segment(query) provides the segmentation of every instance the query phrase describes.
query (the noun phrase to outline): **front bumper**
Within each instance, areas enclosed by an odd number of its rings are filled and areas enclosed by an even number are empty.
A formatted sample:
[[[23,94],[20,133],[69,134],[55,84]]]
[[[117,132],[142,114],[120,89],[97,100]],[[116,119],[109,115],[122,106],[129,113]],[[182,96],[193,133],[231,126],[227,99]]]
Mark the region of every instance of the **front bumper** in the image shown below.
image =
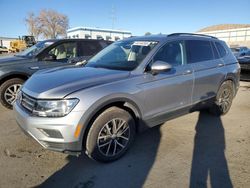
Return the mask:
[[[33,138],[41,145],[45,148],[56,151],[75,154],[79,153],[82,149],[82,145],[81,141],[80,136],[76,138],[74,135],[83,112],[77,112],[71,111],[67,116],[58,118],[40,117],[33,116],[17,103],[14,103],[14,112],[17,123],[24,132],[29,135]]]

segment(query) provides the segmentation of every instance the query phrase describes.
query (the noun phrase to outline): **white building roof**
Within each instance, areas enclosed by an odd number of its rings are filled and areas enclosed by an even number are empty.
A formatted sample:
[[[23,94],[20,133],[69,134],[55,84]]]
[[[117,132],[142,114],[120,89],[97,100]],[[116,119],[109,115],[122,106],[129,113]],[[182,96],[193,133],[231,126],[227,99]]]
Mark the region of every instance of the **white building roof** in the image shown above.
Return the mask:
[[[68,33],[80,30],[95,31],[110,32],[116,33],[131,34],[131,32],[129,31],[122,30],[106,29],[99,28],[89,27],[73,27],[75,28],[71,28],[67,30],[67,34]]]

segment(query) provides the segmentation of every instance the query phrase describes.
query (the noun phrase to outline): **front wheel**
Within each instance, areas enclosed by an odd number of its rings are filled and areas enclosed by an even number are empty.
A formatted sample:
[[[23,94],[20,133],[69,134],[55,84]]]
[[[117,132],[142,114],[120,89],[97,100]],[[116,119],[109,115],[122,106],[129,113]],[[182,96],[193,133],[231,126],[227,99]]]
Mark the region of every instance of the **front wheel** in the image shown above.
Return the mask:
[[[86,143],[86,152],[88,156],[98,161],[104,162],[108,162],[113,161],[123,156],[133,142],[135,135],[135,122],[132,116],[127,111],[117,107],[109,108],[99,115],[93,123],[88,133]]]
[[[18,78],[15,78],[8,80],[3,83],[0,87],[0,100],[1,104],[7,108],[12,109],[13,105],[14,101],[15,102],[17,94],[21,88],[24,82],[24,80]]]
[[[210,113],[217,116],[224,115],[230,110],[232,103],[234,95],[234,86],[232,81],[228,80],[229,81],[226,81],[221,85],[216,97],[216,100],[212,107],[209,109]]]

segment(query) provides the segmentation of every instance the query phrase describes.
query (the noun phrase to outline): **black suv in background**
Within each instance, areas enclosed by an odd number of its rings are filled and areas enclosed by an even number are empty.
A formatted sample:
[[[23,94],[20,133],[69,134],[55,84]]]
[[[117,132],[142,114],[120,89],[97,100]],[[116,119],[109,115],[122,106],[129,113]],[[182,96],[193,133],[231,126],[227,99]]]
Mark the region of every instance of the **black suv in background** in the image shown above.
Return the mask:
[[[11,109],[12,105],[16,98],[16,95],[24,82],[35,72],[42,69],[48,68],[70,66],[74,65],[80,61],[87,60],[111,43],[110,41],[99,40],[83,39],[56,39],[52,40],[46,40],[38,43],[22,52],[10,57],[0,57],[0,101],[2,104],[4,106]]]

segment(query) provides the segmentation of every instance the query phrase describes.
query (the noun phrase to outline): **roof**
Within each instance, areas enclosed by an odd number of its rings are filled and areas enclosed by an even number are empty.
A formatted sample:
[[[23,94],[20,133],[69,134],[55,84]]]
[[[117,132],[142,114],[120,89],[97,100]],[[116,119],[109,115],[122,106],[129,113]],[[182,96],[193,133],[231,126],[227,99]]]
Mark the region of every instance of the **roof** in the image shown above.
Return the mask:
[[[245,28],[250,27],[250,24],[218,24],[220,25],[215,25],[207,27],[204,28],[196,32],[206,32],[210,31],[225,30],[234,29]]]
[[[144,40],[157,41],[167,38],[167,35],[163,34],[160,34],[156,35],[151,35],[139,36],[135,36],[125,39],[126,40],[136,40],[134,39],[139,40]]]
[[[60,39],[48,39],[41,41],[44,42],[54,42],[69,41],[105,41],[107,40],[93,39],[77,38],[62,38]]]
[[[215,37],[206,35],[191,33],[174,33],[167,35],[163,34],[153,35],[139,36],[127,38],[126,40],[142,40],[157,41],[166,40],[170,37],[198,37],[206,39],[218,39]]]
[[[129,31],[122,30],[106,29],[99,28],[89,27],[75,27],[67,30],[68,33],[80,30],[85,30],[98,31],[109,32],[122,33],[127,34],[131,34],[131,32]]]

